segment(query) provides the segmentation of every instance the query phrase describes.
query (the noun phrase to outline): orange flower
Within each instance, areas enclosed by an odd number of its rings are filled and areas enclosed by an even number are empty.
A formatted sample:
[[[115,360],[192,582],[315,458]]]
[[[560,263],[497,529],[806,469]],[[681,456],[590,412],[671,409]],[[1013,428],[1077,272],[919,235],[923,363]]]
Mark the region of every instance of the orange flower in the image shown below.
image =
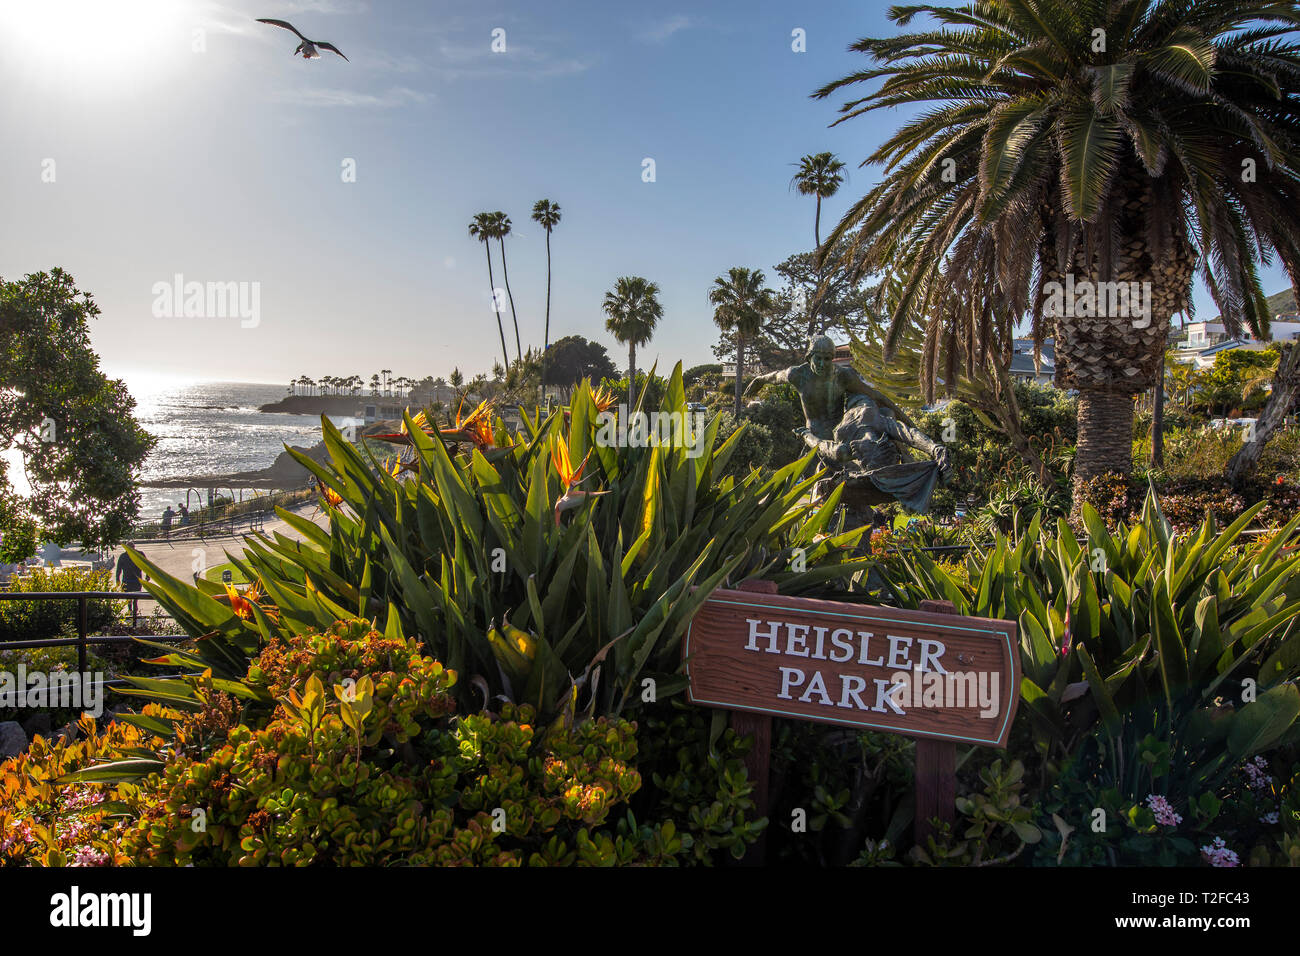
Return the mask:
[[[584,460],[575,470],[572,465],[567,442],[562,439],[556,439],[552,449],[552,460],[566,491],[582,480],[582,473],[590,456],[590,450]]]
[[[590,457],[591,451],[575,469],[572,464],[567,442],[557,437],[552,447],[552,461],[561,480],[563,490],[556,502],[554,510],[555,524],[559,526],[563,512],[578,507],[585,497],[603,495],[609,492],[588,492],[573,487],[583,480],[582,473]]]
[[[253,609],[256,607],[269,617],[277,618],[279,614],[278,609],[268,603],[264,603],[260,582],[253,582],[244,592],[240,592],[230,584],[226,584],[227,600],[235,614],[242,620],[249,621],[254,619]]]
[[[328,504],[336,507],[342,504],[342,499],[340,495],[328,486],[322,485],[321,489],[324,500]]]
[[[616,395],[608,388],[603,387],[593,392],[593,400],[598,412],[604,412],[614,405],[617,401]]]
[[[458,409],[455,427],[451,429],[444,429],[439,432],[443,437],[453,441],[471,442],[480,448],[491,447],[496,444],[493,426],[491,400],[484,400],[466,417],[462,417],[463,405]]]
[[[411,444],[411,435],[404,419],[399,433],[375,434],[367,437],[399,444]],[[420,411],[411,418],[416,427],[427,435],[431,436],[435,433],[435,429],[428,421],[424,411]]]

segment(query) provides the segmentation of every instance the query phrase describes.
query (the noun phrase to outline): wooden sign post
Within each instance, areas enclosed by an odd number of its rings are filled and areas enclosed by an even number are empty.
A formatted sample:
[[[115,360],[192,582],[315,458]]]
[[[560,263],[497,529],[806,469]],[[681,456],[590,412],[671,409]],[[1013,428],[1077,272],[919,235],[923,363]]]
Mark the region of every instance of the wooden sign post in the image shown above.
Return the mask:
[[[957,616],[949,602],[928,602],[916,611],[777,595],[771,582],[755,582],[741,590],[716,590],[694,617],[681,644],[688,681],[688,698],[692,703],[733,711],[732,724],[738,733],[752,734],[756,740],[745,764],[755,785],[755,803],[766,816],[772,716],[782,716],[916,737],[916,837],[923,841],[934,817],[951,823],[954,813],[956,744],[962,743],[1005,748],[1018,702],[1020,674],[1015,622]],[[761,845],[746,860],[761,863]]]

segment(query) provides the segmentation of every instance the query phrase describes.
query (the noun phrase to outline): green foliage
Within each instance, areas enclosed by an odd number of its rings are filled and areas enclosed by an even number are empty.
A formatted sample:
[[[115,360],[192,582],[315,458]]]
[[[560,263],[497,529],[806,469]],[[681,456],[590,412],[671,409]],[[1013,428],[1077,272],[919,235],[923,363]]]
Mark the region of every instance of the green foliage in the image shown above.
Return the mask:
[[[319,631],[273,639],[251,664],[244,685],[227,685],[208,676],[191,680],[196,707],[174,712],[151,709],[127,719],[134,726],[160,736],[121,747],[117,763],[62,762],[56,787],[114,786],[119,817],[97,837],[107,854],[143,865],[647,865],[714,864],[722,855],[741,856],[766,823],[753,819],[751,789],[740,761],[744,744],[731,733],[710,749],[701,710],[652,708],[652,754],[639,753],[637,724],[604,718],[538,726],[533,708],[506,703],[498,713],[483,711],[455,717],[451,690],[458,676],[419,652],[416,642],[383,636],[364,621],[347,621]],[[262,691],[274,705],[241,709],[228,691],[241,687]],[[641,765],[662,766],[663,787],[643,796]]]
[[[743,430],[718,444],[718,418],[709,423],[697,456],[679,444],[645,448],[600,444],[593,392],[583,384],[568,407],[541,421],[525,414],[522,434],[509,438],[498,419],[494,441],[454,455],[407,417],[414,458],[400,478],[366,458],[325,419],[323,425],[330,461],[323,466],[294,453],[339,500],[328,508],[329,532],[285,511],[280,514],[305,536],[252,539],[238,566],[259,583],[267,605],[236,610],[219,585],[200,580],[196,588],[172,578],[141,557],[152,591],[191,635],[204,635],[199,654],[219,678],[239,680],[248,658],[270,637],[326,628],[336,619],[361,614],[392,636],[419,635],[428,653],[471,678],[455,689],[463,710],[477,702],[474,682],[480,677],[490,696],[532,703],[547,721],[578,713],[613,715],[640,704],[644,678],[654,679],[660,700],[682,690],[679,641],[694,611],[721,582],[765,575],[791,593],[855,574],[866,562],[849,559],[863,529],[824,538],[835,504],[809,505],[811,454],[766,476],[752,472],[739,479],[724,475]],[[685,406],[679,366],[670,380],[661,411],[682,414]],[[586,460],[582,481],[571,487],[560,478],[561,447],[574,467]],[[788,572],[789,553],[805,547],[808,571]]]
[[[1195,794],[1217,787],[1234,764],[1287,740],[1300,709],[1300,694],[1290,682],[1300,675],[1296,617],[1300,612],[1300,557],[1293,551],[1300,515],[1270,539],[1247,544],[1241,534],[1261,507],[1254,506],[1224,530],[1208,517],[1194,534],[1176,535],[1151,495],[1139,523],[1110,532],[1095,509],[1085,505],[1081,514],[1089,536],[1082,545],[1064,520],[1058,520],[1056,537],[1043,534],[1037,516],[1017,541],[999,535],[991,551],[968,554],[965,579],[946,571],[922,552],[904,552],[884,558],[879,569],[900,605],[913,608],[925,597],[952,600],[959,613],[1017,621],[1022,669],[1020,723],[1028,722],[1044,774],[1051,777],[1087,740],[1095,740],[1110,779],[1122,795],[1135,800],[1148,792]],[[1129,755],[1140,752],[1138,742],[1152,735],[1168,747],[1173,759],[1153,780]],[[1258,700],[1245,701],[1246,688],[1258,688]]]
[[[1213,413],[1227,413],[1235,410],[1244,411],[1261,406],[1266,398],[1263,388],[1278,365],[1280,354],[1276,346],[1262,350],[1231,349],[1217,354],[1213,365],[1200,379],[1196,402],[1206,404]]]
[[[79,609],[77,600],[0,600],[0,641],[36,640],[77,635]],[[114,591],[111,572],[68,567],[55,569],[36,568],[11,582],[10,591],[14,593],[45,592]],[[113,620],[123,603],[109,600],[88,600],[87,619],[89,633],[99,633]]]
[[[767,461],[755,463],[774,469],[804,456],[809,451],[803,440],[794,431],[805,424],[801,401],[796,390],[788,384],[781,383],[765,386],[761,392],[762,402],[748,408],[745,413],[746,420],[765,428],[771,436],[771,449]]]
[[[0,404],[0,446],[20,454],[31,495],[19,496],[7,476],[7,466],[0,461],[0,530],[27,540],[39,524],[45,536],[63,544],[76,539],[88,545],[113,544],[128,534],[140,505],[135,473],[155,442],[133,418],[134,402],[121,381],[106,378],[90,345],[89,321],[100,313],[89,294],[77,290],[72,277],[58,268],[9,282],[0,279],[0,378],[6,393]]]
[[[956,810],[963,819],[964,828],[958,838],[949,824],[937,824],[937,834],[928,837],[924,846],[915,846],[909,853],[910,862],[922,865],[986,866],[1010,862],[1018,857],[1027,846],[1038,843],[1043,835],[1033,822],[1034,810],[1022,804],[1024,765],[1016,759],[1005,767],[999,758],[979,773],[984,789],[969,796],[957,797]]]

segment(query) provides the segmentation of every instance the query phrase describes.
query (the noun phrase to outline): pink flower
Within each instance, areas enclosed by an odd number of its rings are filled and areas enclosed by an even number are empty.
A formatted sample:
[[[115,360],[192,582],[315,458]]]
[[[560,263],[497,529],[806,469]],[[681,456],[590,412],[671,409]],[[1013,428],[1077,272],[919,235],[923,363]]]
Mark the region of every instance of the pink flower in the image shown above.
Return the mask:
[[[1179,825],[1182,821],[1181,815],[1177,814],[1164,796],[1150,794],[1147,799],[1147,804],[1155,815],[1157,824],[1170,827]]]
[[[69,866],[79,867],[102,866],[108,863],[108,855],[90,846],[79,847]]]
[[[1201,847],[1202,856],[1212,867],[1236,867],[1241,864],[1236,853],[1226,847],[1224,840],[1220,837],[1216,837],[1211,844]]]

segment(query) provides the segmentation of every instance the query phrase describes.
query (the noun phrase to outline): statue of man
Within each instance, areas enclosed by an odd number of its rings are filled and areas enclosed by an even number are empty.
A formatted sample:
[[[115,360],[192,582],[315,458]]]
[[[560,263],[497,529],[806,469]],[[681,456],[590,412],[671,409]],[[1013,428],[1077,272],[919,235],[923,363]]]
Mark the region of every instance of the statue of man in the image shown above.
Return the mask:
[[[937,481],[948,476],[950,469],[948,450],[916,429],[901,410],[850,368],[834,365],[834,345],[827,336],[816,336],[810,342],[807,363],[755,377],[746,388],[746,394],[772,382],[789,382],[799,393],[807,425],[796,431],[834,473],[817,487],[817,498],[822,498],[837,483],[844,482],[862,504],[878,504],[893,499],[914,511],[925,513]],[[931,457],[931,461],[903,461],[900,446],[913,447]]]

